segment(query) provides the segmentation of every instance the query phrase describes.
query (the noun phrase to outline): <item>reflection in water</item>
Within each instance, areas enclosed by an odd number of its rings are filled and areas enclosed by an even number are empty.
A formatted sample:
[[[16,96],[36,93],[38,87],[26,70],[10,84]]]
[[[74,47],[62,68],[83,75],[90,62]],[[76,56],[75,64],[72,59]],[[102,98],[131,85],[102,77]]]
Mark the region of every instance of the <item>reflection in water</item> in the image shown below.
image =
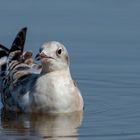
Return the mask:
[[[1,126],[5,132],[5,133],[9,134],[9,131],[14,133],[13,135],[23,136],[28,134],[29,137],[33,135],[38,135],[38,136],[43,138],[44,139],[53,139],[51,138],[60,139],[77,139],[77,129],[80,125],[82,121],[82,118],[83,112],[78,112],[66,114],[49,115],[39,114],[24,114],[6,111],[2,109],[1,114]]]

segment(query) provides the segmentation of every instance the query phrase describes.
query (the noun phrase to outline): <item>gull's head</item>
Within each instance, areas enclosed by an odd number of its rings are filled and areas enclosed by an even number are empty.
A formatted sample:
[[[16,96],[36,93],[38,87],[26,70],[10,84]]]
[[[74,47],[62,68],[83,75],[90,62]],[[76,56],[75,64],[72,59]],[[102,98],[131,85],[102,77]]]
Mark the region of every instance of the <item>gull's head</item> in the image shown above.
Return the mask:
[[[68,58],[68,53],[66,49],[63,44],[60,43],[55,41],[51,41],[51,42],[44,43],[40,49],[40,53],[36,56],[36,59],[41,61],[42,65],[42,71],[44,71],[44,73],[49,72],[60,70],[62,70],[68,68],[69,62],[68,63],[69,59],[68,61],[69,56]]]

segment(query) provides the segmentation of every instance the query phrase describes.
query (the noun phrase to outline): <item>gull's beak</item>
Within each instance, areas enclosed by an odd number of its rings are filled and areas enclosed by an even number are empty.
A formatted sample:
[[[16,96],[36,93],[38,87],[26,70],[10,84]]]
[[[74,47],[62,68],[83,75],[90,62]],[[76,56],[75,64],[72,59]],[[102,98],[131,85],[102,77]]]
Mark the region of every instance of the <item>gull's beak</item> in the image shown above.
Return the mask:
[[[42,52],[40,53],[39,53],[35,56],[35,60],[39,61],[40,60],[43,58],[50,58]]]
[[[35,60],[39,61],[40,60],[44,58],[51,59],[56,59],[50,56],[48,56],[42,52],[38,54],[37,54],[35,58]]]
[[[38,61],[41,59],[40,54],[39,52],[35,57],[35,60]]]

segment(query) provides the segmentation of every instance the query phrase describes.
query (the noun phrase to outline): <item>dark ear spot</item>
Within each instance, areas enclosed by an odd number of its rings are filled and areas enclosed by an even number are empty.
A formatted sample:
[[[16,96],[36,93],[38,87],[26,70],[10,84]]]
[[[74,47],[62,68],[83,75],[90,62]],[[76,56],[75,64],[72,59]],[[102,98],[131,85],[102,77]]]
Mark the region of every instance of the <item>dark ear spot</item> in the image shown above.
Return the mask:
[[[74,81],[73,79],[73,83],[76,88],[77,86],[75,79]]]
[[[65,59],[68,64],[69,59],[68,55],[66,55],[65,58]]]

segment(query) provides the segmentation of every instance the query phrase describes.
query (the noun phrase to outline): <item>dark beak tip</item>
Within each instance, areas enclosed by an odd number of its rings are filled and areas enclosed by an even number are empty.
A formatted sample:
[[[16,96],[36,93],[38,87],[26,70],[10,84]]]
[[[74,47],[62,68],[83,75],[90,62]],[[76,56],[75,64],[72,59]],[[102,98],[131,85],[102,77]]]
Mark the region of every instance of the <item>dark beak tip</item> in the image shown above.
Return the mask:
[[[38,61],[40,60],[40,54],[38,54],[35,56],[35,60]]]

